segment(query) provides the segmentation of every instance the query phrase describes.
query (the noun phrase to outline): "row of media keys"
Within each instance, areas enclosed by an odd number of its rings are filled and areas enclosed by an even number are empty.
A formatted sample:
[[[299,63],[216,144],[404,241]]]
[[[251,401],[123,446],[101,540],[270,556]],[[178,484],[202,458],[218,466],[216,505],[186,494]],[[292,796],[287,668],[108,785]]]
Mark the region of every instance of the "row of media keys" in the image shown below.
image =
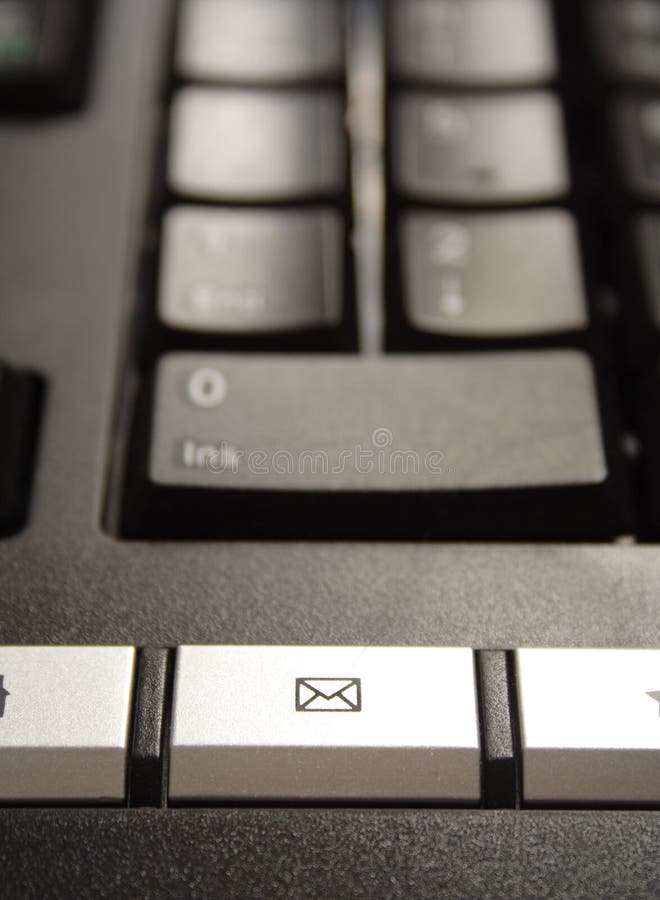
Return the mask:
[[[482,804],[484,771],[500,713],[487,706],[493,697],[493,651],[435,647],[195,645],[179,647],[174,653],[173,696],[164,697],[164,707],[172,706],[169,748],[169,800],[173,803],[222,802],[400,802],[474,806]],[[656,805],[660,803],[660,650],[600,649],[524,649],[506,654],[504,689],[508,695],[513,754],[522,805]],[[139,694],[140,653],[132,647],[15,646],[0,648],[0,801],[7,803],[125,803],[127,775],[135,749],[134,708],[145,705]]]

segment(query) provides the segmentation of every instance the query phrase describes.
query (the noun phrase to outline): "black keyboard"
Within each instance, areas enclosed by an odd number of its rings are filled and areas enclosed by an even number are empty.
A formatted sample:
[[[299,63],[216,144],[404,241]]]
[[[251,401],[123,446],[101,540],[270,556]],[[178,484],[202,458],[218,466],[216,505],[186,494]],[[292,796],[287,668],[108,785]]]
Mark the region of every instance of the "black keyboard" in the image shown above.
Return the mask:
[[[0,882],[5,896],[652,897],[660,882],[660,0],[161,0],[0,0]]]

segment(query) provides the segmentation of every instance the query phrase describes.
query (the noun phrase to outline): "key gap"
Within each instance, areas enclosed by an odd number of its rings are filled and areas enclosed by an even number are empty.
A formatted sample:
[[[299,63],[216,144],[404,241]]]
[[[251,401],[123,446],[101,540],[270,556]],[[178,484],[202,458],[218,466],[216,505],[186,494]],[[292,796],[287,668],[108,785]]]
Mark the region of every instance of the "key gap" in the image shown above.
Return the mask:
[[[359,352],[369,355],[380,354],[384,349],[383,261],[384,253],[384,214],[385,196],[384,173],[384,97],[385,87],[383,42],[384,16],[382,0],[346,0],[347,49],[347,91],[348,129],[351,158],[351,177],[354,213],[354,225],[351,239],[355,260]]]

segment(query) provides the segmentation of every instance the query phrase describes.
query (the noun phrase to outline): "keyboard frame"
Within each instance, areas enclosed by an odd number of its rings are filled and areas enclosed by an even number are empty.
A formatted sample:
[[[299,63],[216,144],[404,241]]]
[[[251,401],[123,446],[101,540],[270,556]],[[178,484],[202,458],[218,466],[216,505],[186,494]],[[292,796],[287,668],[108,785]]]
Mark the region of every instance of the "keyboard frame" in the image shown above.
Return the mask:
[[[167,40],[166,0],[115,0],[103,4],[90,100],[83,113],[42,119],[0,119],[0,270],[3,274],[0,358],[43,373],[48,385],[29,521],[22,533],[0,541],[0,644],[125,644],[164,648],[183,643],[226,643],[460,645],[481,649],[547,646],[660,647],[660,546],[606,545],[146,542],[116,540],[101,527],[112,461],[122,456],[116,436],[125,411],[118,406],[118,387],[134,308],[164,93],[162,78]],[[0,874],[7,895],[108,894],[380,896],[652,896],[660,878],[660,812],[648,810],[488,810],[247,806],[178,809],[0,808]]]

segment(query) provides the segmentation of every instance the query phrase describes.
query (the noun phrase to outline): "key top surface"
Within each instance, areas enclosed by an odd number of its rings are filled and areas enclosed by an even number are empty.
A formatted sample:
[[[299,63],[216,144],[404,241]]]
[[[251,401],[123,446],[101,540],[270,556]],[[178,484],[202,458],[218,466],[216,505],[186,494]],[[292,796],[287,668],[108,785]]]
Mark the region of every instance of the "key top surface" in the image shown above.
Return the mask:
[[[560,198],[567,192],[569,184],[568,165],[565,154],[563,124],[560,107],[552,94],[541,92],[518,93],[505,96],[429,94],[407,92],[399,94],[392,102],[390,136],[392,147],[392,177],[397,190],[418,200],[474,203],[529,203]]]
[[[0,647],[0,673],[3,677],[0,687],[0,801],[70,801],[117,802],[124,798],[135,649],[128,647]]]
[[[180,76],[197,81],[216,81],[224,83],[306,83],[317,78],[341,78],[343,66],[343,37],[342,4],[339,0],[216,0],[186,0],[182,5],[177,50],[177,69]]]
[[[200,199],[257,202],[287,201],[342,194],[345,181],[345,143],[341,94],[328,91],[311,92],[192,88],[181,89],[174,98],[171,119],[168,177],[169,186],[174,193]]]
[[[436,213],[411,213],[403,216],[400,227],[400,241],[403,269],[403,299],[408,320],[416,328],[425,332],[463,337],[525,337],[579,330],[586,328],[587,316],[576,229],[571,217],[558,209],[549,211],[471,215]]]
[[[523,649],[516,653],[523,761],[523,798],[527,804],[660,803],[660,650],[588,649]]]
[[[284,799],[295,800],[450,800],[476,804],[480,796],[479,746],[473,654],[468,648],[189,646],[177,650],[169,794],[172,800]]]
[[[579,530],[593,535],[619,527],[618,499],[609,480],[593,377],[588,359],[581,352],[554,352],[450,356],[390,357],[386,359],[237,357],[206,354],[170,354],[161,360],[156,375],[151,446],[147,467],[146,502],[137,530],[229,534],[359,535],[436,534],[455,537],[557,536]],[[155,512],[160,502],[169,515]]]
[[[159,297],[160,320],[171,328],[213,333],[246,334],[270,333],[337,326],[341,318],[343,285],[343,232],[340,215],[332,210],[214,210],[177,206],[165,217]]]
[[[388,6],[388,69],[397,78],[427,83],[475,87],[499,87],[546,83],[555,77],[557,66],[550,9],[544,0],[424,0],[393,0]]]

